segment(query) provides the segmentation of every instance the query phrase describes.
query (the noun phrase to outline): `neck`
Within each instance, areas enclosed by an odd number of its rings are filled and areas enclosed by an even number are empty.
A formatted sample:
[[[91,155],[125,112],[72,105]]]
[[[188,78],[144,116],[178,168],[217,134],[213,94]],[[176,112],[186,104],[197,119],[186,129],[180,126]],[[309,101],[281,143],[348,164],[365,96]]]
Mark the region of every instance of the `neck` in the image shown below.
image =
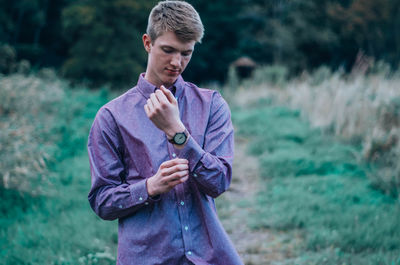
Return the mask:
[[[147,73],[149,72],[146,72],[143,77],[144,77],[144,79],[153,85],[159,88],[162,84],[165,88],[168,88],[174,85],[174,84],[177,80],[179,77],[176,79],[171,83],[164,83],[160,80],[157,80],[150,77],[152,76]]]

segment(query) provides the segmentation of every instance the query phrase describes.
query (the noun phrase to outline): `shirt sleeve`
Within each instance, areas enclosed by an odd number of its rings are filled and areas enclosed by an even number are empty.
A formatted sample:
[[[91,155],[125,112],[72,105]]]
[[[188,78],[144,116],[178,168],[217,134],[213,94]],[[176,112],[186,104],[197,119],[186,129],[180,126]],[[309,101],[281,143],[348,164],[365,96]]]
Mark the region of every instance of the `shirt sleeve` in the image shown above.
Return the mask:
[[[234,152],[234,132],[231,120],[231,114],[228,105],[219,93],[215,93],[212,104],[207,128],[205,134],[204,149],[191,137],[182,149],[174,149],[180,158],[186,158],[189,162],[190,175],[201,191],[210,196],[215,198],[228,189],[232,176],[232,167]]]
[[[144,206],[156,201],[147,194],[146,178],[137,178],[141,180],[129,185],[125,180],[126,172],[126,168],[123,161],[123,143],[114,119],[109,110],[103,107],[99,111],[94,121],[88,137],[88,152],[90,165],[92,185],[88,197],[91,207],[98,216],[106,220],[112,220],[130,215]]]

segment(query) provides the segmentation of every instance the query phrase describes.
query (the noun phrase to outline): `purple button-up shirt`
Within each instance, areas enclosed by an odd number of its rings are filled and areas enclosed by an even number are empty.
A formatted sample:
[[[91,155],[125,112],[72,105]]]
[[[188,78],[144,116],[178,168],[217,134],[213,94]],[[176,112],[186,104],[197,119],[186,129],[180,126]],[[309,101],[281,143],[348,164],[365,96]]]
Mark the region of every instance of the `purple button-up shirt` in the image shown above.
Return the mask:
[[[243,264],[222,226],[217,216],[214,199],[226,190],[230,183],[232,174],[233,148],[234,136],[229,107],[218,92],[199,88],[193,84],[184,81],[180,75],[171,89],[178,101],[181,119],[190,134],[189,140],[182,149],[177,149],[167,141],[166,135],[151,122],[144,111],[144,106],[151,93],[157,88],[148,82],[140,75],[137,86],[103,106],[97,114],[90,132],[88,142],[88,150],[91,168],[92,186],[88,197],[92,209],[102,218],[108,220],[119,219],[118,253],[117,264],[122,265],[169,264],[167,265],[184,264]],[[177,157],[187,159],[189,163],[189,179],[168,192],[152,198],[147,194],[146,179],[156,174],[161,163]]]

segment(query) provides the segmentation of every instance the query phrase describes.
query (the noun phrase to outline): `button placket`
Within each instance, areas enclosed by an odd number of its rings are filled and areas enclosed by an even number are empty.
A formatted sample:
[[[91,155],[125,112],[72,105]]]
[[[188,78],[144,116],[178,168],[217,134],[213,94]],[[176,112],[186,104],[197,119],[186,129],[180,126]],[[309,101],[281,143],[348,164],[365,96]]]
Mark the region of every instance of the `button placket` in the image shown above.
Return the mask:
[[[170,143],[169,144],[168,137],[165,135],[167,142],[167,147],[168,153],[170,158],[176,158],[177,156],[173,147],[173,145],[174,144]]]
[[[187,255],[192,255],[192,242],[189,231],[189,222],[187,205],[184,198],[184,189],[185,185],[184,184],[180,184],[175,187],[175,192],[178,205],[178,213],[180,217],[182,236],[183,245]],[[168,152],[170,156],[170,157],[174,158],[178,156],[176,154],[172,144],[171,143],[167,143]]]
[[[188,252],[193,253],[191,252],[192,248],[192,244],[191,240],[190,233],[188,233],[189,229],[189,222],[187,204],[184,200],[184,185],[180,185],[176,186],[176,191],[178,207],[178,211],[180,216],[181,226],[182,236],[184,248],[187,254],[189,255]]]

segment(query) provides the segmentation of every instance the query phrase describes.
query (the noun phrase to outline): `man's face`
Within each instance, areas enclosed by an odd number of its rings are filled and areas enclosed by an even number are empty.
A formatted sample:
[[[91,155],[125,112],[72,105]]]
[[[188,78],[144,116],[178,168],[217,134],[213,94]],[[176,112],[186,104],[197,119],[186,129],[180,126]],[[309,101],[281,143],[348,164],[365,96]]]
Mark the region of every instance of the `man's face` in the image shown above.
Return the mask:
[[[152,43],[150,37],[146,34],[143,35],[143,40],[144,46],[148,54],[148,62],[145,77],[145,79],[158,87],[162,85],[169,87],[174,83],[179,75],[183,72],[190,60],[193,52],[194,51],[195,41],[183,42],[177,38],[175,33],[167,31],[160,36]]]

